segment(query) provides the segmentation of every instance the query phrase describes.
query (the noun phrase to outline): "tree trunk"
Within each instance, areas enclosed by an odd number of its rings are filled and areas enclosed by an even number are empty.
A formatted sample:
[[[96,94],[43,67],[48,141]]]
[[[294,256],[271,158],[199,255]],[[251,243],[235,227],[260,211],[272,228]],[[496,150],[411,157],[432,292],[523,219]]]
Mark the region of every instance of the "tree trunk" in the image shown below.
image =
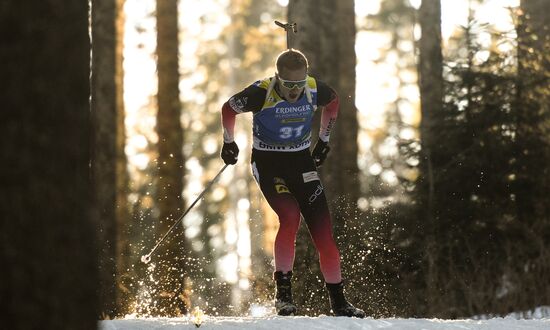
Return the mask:
[[[184,168],[183,150],[183,134],[180,117],[179,80],[178,51],[178,0],[173,0],[157,1],[157,22],[158,110],[156,131],[158,135],[158,156],[157,199],[159,210],[159,223],[157,227],[157,237],[161,237],[172,225],[183,212],[184,201],[182,197]],[[185,283],[185,233],[182,223],[174,231],[161,248],[167,250],[165,254],[161,254],[162,261],[158,264],[155,270],[158,276],[159,286],[157,293],[158,309],[154,314],[173,316],[187,313],[187,306],[184,295]]]
[[[548,205],[545,201],[550,183],[547,179],[548,175],[544,172],[545,168],[537,165],[541,162],[549,162],[547,148],[541,147],[548,144],[548,119],[550,112],[549,106],[550,98],[547,87],[550,76],[550,61],[547,54],[550,49],[550,23],[548,23],[550,5],[549,1],[535,0],[522,0],[520,6],[522,12],[519,17],[518,34],[518,90],[517,94],[518,104],[516,111],[516,133],[517,159],[516,202],[519,221],[523,223],[530,223],[537,217],[547,215]]]
[[[419,167],[420,175],[419,188],[422,194],[421,209],[422,218],[426,219],[426,253],[427,263],[426,282],[428,290],[427,294],[430,301],[437,301],[438,293],[436,289],[435,261],[437,257],[437,253],[434,212],[434,203],[435,193],[432,160],[432,151],[434,142],[433,133],[435,128],[434,117],[436,113],[442,111],[443,93],[442,62],[441,37],[441,7],[440,0],[423,0],[419,12],[419,21],[422,34],[419,43],[419,81],[421,105],[421,115],[420,132],[422,152]]]
[[[318,78],[320,63],[320,36],[318,23],[324,22],[320,17],[321,7],[324,2],[307,0],[290,0],[288,4],[288,23],[297,23],[297,34],[289,33],[289,37],[290,47],[302,51],[308,59],[310,67],[309,74]]]
[[[94,145],[92,165],[92,173],[96,203],[98,207],[95,213],[97,225],[100,229],[100,280],[101,288],[100,292],[102,313],[112,318],[117,314],[117,250],[118,239],[117,216],[117,169],[118,147],[117,143],[118,135],[118,118],[121,113],[118,108],[121,95],[118,95],[117,84],[119,65],[117,58],[117,28],[116,24],[117,10],[117,0],[93,0],[92,5],[92,95],[91,102],[94,127]]]
[[[0,74],[7,83],[3,88],[0,148],[2,168],[0,180],[2,184],[0,235],[0,262],[2,266],[0,293],[3,303],[3,327],[10,329],[96,329],[98,313],[97,231],[91,215],[90,150],[90,42],[88,32],[88,3],[84,1],[53,1],[29,3],[15,1],[3,2],[0,12]]]
[[[517,29],[518,41],[518,70],[516,104],[514,111],[516,115],[515,162],[516,179],[513,183],[518,226],[531,247],[523,245],[519,248],[512,248],[515,265],[530,265],[529,270],[511,265],[510,269],[521,276],[522,282],[517,284],[523,294],[520,298],[513,302],[525,309],[534,307],[549,299],[550,291],[545,285],[540,286],[538,278],[547,276],[550,269],[546,261],[550,252],[550,247],[548,218],[550,213],[548,198],[550,191],[549,167],[550,163],[550,151],[548,147],[550,143],[550,93],[548,87],[550,76],[550,60],[548,56],[550,49],[550,2],[541,0],[521,0]]]
[[[352,212],[356,209],[360,191],[359,185],[357,157],[358,153],[358,129],[357,110],[355,104],[356,68],[355,39],[356,34],[354,4],[354,0],[342,0],[331,2],[325,7],[325,12],[324,16],[329,24],[323,27],[326,33],[322,35],[321,48],[321,56],[322,74],[326,80],[339,94],[340,109],[337,121],[330,140],[331,151],[322,172],[329,200],[332,200],[332,211],[334,218],[335,232],[336,236],[343,235],[344,225],[353,219]],[[335,24],[330,24],[332,17],[336,19]]]
[[[131,264],[130,255],[129,229],[131,225],[130,210],[130,206],[128,202],[129,188],[129,174],[127,170],[128,161],[125,153],[126,141],[124,91],[123,53],[124,45],[123,41],[124,37],[124,26],[125,22],[124,7],[125,0],[116,0],[116,50],[115,55],[116,71],[115,75],[116,93],[117,124],[116,149],[117,154],[116,165],[116,194],[117,250],[117,277],[116,281],[117,291],[117,311],[119,315],[124,315],[129,314],[132,303],[136,299],[134,292],[131,288],[137,286],[136,280],[130,275]]]

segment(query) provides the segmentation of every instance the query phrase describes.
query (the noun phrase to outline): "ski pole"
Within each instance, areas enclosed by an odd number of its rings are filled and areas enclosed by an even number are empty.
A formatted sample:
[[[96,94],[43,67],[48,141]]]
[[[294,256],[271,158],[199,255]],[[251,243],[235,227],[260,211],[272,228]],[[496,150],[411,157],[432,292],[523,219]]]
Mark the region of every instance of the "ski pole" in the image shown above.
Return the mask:
[[[146,264],[151,261],[151,256],[156,250],[159,246],[166,238],[175,228],[182,220],[187,214],[202,197],[206,192],[218,179],[221,174],[228,166],[226,163],[224,166],[213,179],[212,179],[201,193],[189,207],[177,220],[156,244],[151,251],[147,254],[141,257],[141,261]]]
[[[295,35],[297,32],[297,23],[282,23],[278,21],[275,21],[275,24],[282,28],[286,31],[287,47],[287,49],[290,49],[290,41],[289,34],[291,30]]]

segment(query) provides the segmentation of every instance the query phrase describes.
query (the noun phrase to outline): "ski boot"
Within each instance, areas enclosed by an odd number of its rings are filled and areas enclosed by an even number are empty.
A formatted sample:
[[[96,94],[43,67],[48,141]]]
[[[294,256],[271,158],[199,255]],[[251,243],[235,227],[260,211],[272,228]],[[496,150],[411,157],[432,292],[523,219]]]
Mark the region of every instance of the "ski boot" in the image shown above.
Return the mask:
[[[331,308],[335,316],[344,316],[351,317],[364,318],[366,315],[364,311],[355,307],[349,303],[346,299],[344,295],[344,287],[343,282],[334,284],[326,283],[326,288],[329,294],[330,300]]]
[[[275,305],[278,315],[284,316],[295,315],[297,310],[296,306],[293,302],[292,298],[291,285],[292,271],[285,273],[281,271],[275,271],[274,274],[274,279],[276,283],[276,296]]]

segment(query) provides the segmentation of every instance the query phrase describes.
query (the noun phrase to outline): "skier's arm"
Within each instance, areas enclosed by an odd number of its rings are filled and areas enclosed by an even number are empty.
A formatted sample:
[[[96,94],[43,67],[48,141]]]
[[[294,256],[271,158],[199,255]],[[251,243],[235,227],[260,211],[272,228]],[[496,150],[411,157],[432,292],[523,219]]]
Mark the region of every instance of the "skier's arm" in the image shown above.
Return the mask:
[[[339,99],[337,94],[332,90],[332,100],[322,108],[322,112],[321,117],[319,138],[324,142],[328,143],[329,141],[331,131],[336,121],[339,109]]]
[[[231,107],[228,102],[225,102],[222,107],[222,117],[223,135],[223,139],[224,143],[230,143],[234,141],[234,137],[235,119],[237,114]]]
[[[320,126],[319,138],[314,147],[312,152],[312,156],[317,167],[320,167],[324,162],[330,150],[330,148],[328,144],[331,131],[335,124],[339,109],[339,99],[337,93],[325,83],[318,81],[318,105],[322,110]]]
[[[228,101],[223,104],[221,113],[223,132],[223,145],[221,153],[221,157],[225,164],[236,164],[239,152],[239,148],[234,140],[235,139],[234,132],[236,115],[240,113],[258,110],[262,106],[265,95],[265,91],[253,84],[231,97]]]
[[[222,114],[223,136],[223,145],[221,153],[221,157],[226,165],[233,165],[237,162],[239,151],[238,147],[234,140],[234,136],[235,118],[237,114],[231,107],[227,101],[222,107]]]
[[[245,112],[255,112],[261,109],[265,98],[266,90],[258,87],[258,81],[238,93],[232,96],[228,101],[223,104],[221,113],[223,130],[223,138],[224,142],[229,143],[234,141],[234,131],[236,115]]]

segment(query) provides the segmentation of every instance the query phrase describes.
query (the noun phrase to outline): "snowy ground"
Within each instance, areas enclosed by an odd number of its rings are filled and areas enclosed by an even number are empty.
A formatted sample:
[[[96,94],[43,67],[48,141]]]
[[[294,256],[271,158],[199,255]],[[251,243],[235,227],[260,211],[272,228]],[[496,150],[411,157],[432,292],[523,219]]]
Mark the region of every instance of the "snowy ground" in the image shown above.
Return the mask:
[[[200,325],[200,329],[248,329],[269,330],[278,329],[287,330],[298,329],[302,330],[315,329],[323,330],[330,329],[377,329],[424,330],[478,329],[491,330],[522,330],[526,329],[537,330],[550,329],[550,318],[548,314],[548,307],[539,312],[528,316],[534,319],[518,319],[517,314],[503,318],[494,318],[486,320],[476,320],[472,319],[460,320],[420,319],[399,319],[395,318],[381,319],[368,318],[364,319],[322,316],[316,317],[282,317],[278,316],[260,317],[215,317],[203,316]],[[167,318],[127,319],[100,321],[99,330],[127,330],[196,329],[196,317],[186,318]]]

